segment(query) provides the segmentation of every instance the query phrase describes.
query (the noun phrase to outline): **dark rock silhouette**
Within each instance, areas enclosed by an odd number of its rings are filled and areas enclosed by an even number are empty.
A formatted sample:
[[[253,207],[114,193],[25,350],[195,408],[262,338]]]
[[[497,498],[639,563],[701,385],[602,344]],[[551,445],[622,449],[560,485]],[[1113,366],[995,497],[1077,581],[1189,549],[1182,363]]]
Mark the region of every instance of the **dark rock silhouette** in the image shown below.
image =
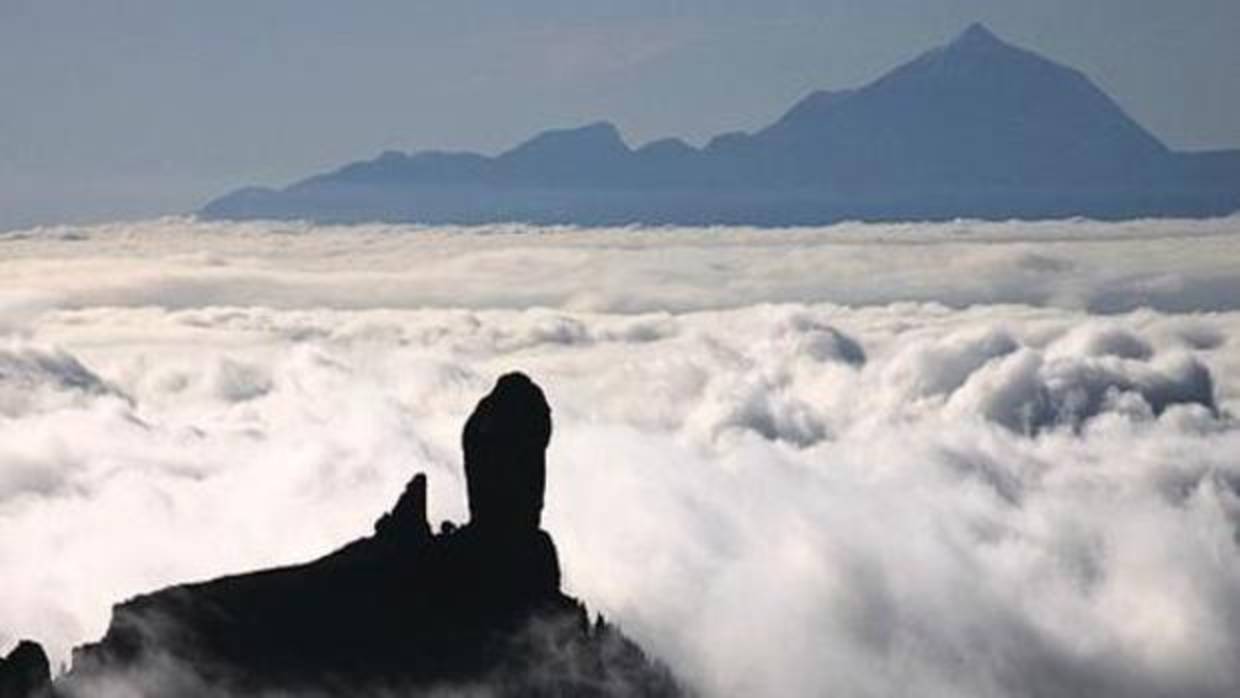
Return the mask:
[[[398,221],[465,224],[504,221],[586,224],[816,224],[849,218],[865,220],[979,218],[1210,216],[1240,210],[1240,151],[1174,153],[1130,117],[1082,73],[1006,43],[981,25],[973,25],[947,46],[936,48],[858,89],[810,94],[773,124],[754,133],[723,134],[700,149],[670,138],[631,150],[611,123],[545,132],[495,158],[466,153],[389,153],[298,182],[282,190],[247,188],[209,202],[200,213],[209,219],[304,219],[322,222]]]
[[[550,408],[541,390],[523,374],[510,374],[502,377],[489,395],[483,398],[467,421],[462,437],[471,524],[497,531],[535,529],[539,528],[545,488],[545,452],[551,436]]]
[[[366,695],[389,689],[401,695],[457,689],[515,696],[674,696],[682,693],[668,671],[647,659],[639,647],[600,619],[592,625],[582,604],[560,591],[560,571],[555,544],[539,526],[545,482],[545,450],[551,435],[550,410],[541,390],[523,374],[504,375],[467,420],[463,439],[471,521],[433,536],[427,518],[427,478],[416,474],[392,510],[376,521],[374,533],[314,562],[164,589],[117,605],[106,634],[99,642],[75,649],[71,671],[56,681],[57,696],[88,696],[122,685],[129,696],[208,696],[273,692],[317,695]]]
[[[50,667],[47,656],[41,646],[28,640],[22,640],[7,657],[0,657],[0,698],[33,698],[50,695],[51,681]]]

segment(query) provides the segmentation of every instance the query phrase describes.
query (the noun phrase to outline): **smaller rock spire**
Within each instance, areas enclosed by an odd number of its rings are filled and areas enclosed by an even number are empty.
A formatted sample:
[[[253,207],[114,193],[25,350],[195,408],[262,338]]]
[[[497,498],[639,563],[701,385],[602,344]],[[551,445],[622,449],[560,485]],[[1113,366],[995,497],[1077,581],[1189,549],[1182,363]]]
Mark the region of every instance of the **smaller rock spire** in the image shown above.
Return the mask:
[[[399,539],[412,542],[430,540],[431,532],[427,516],[427,476],[419,472],[412,479],[391,511],[383,515],[375,524],[375,535],[382,539]]]

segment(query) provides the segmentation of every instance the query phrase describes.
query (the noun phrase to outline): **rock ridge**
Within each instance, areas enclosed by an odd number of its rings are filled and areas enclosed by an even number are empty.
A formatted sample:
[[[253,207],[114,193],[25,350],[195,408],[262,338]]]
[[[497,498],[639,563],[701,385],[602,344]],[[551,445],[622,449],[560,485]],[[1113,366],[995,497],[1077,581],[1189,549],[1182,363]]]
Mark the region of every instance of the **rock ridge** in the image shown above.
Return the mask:
[[[310,695],[317,696],[371,695],[380,691],[412,696],[442,691],[505,696],[678,696],[684,693],[669,671],[600,617],[592,624],[583,603],[563,593],[554,539],[540,527],[546,476],[545,450],[551,437],[551,410],[541,389],[523,373],[503,375],[466,422],[462,442],[469,498],[470,522],[433,533],[427,518],[428,480],[416,473],[392,509],[376,521],[373,533],[313,562],[172,587],[118,604],[104,638],[74,650],[71,670],[50,686],[46,658],[35,668],[33,682],[15,684],[11,657],[0,666],[0,698],[59,697],[75,698],[113,693],[126,696]],[[19,647],[23,658],[39,647],[30,642]]]

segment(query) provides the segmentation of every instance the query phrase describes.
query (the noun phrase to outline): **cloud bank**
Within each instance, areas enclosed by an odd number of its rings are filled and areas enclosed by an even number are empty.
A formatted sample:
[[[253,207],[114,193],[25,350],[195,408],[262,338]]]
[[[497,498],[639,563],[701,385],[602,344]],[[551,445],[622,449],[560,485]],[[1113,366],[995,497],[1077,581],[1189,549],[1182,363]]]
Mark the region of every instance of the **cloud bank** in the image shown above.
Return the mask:
[[[166,584],[309,559],[364,533],[418,469],[429,473],[433,519],[466,518],[458,445],[463,418],[499,373],[518,367],[542,382],[555,411],[545,523],[558,540],[567,588],[620,625],[706,695],[1225,696],[1240,692],[1240,433],[1234,416],[1240,408],[1240,251],[1238,221],[847,226],[789,231],[349,228],[167,221],[15,232],[0,237],[0,489],[0,649],[27,635],[46,641],[54,658],[103,632],[111,603]]]
[[[734,307],[763,302],[833,302],[852,306],[908,301],[937,302],[953,307],[998,303],[1028,304],[1113,313],[1148,307],[1169,312],[1240,309],[1240,251],[1234,241],[1240,218],[1200,221],[986,223],[965,221],[931,225],[848,224],[824,228],[773,230],[737,228],[572,229],[508,225],[471,228],[392,226],[315,227],[296,223],[209,223],[178,219],[87,227],[57,227],[0,233],[5,254],[0,269],[7,283],[0,299],[69,307],[153,305],[168,308],[259,305],[276,308],[522,308],[537,306],[608,312],[679,311]]]

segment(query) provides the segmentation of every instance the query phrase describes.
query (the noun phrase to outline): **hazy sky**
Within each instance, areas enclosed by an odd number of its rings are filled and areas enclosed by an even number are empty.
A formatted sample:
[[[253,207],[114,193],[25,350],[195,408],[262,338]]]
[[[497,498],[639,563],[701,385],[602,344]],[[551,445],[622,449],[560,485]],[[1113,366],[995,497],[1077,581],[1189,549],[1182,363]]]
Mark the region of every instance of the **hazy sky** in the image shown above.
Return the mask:
[[[544,128],[608,118],[635,144],[671,134],[699,142],[718,132],[762,126],[811,89],[849,87],[866,81],[980,20],[1002,36],[1084,70],[1137,118],[1175,148],[1240,147],[1240,48],[1240,2],[1233,0],[765,0],[583,2],[579,0],[524,0],[520,2],[361,0],[0,0],[0,229],[40,222],[141,216],[192,210],[216,194],[249,183],[276,184],[387,149],[453,148],[496,152]]]

